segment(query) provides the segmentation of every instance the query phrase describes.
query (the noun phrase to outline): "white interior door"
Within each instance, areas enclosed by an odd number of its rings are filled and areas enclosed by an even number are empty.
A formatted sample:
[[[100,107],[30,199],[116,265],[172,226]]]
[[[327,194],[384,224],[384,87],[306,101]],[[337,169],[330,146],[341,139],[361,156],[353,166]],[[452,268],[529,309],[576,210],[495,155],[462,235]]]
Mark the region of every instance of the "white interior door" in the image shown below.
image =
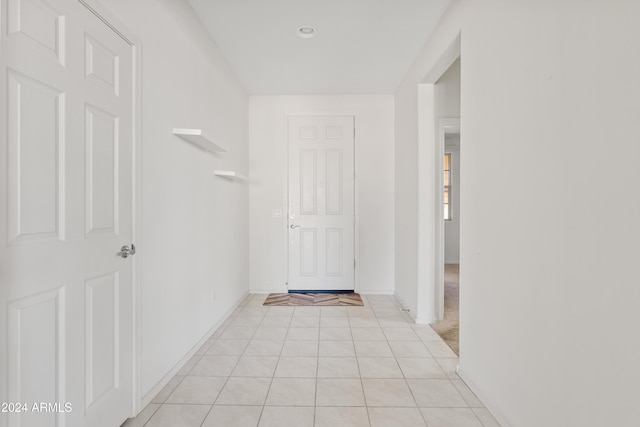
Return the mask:
[[[290,116],[289,121],[289,199],[288,218],[289,232],[288,290],[320,291],[335,290],[354,290],[354,219],[354,117],[332,117]]]
[[[0,373],[0,401],[27,403],[26,413],[0,413],[0,426],[118,426],[132,413],[132,260],[115,255],[123,246],[132,244],[133,62],[133,48],[77,0],[2,0],[0,91],[0,157],[0,282]],[[35,412],[33,404],[50,404]]]

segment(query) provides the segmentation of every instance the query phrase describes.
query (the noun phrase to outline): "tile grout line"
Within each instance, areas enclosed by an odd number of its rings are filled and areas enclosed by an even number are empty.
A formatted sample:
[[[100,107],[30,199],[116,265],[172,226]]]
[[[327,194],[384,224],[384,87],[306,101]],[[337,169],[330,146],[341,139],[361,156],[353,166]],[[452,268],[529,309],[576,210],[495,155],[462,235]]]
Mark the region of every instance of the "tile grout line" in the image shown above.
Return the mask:
[[[207,419],[209,415],[212,411],[216,403],[222,392],[228,383],[232,375],[233,371],[241,360],[242,354],[241,354],[231,370],[230,371],[223,384],[212,403],[209,410],[200,425],[201,427]],[[228,325],[220,335],[214,342],[220,341],[220,338],[225,331],[230,327]],[[230,323],[238,317],[240,313],[235,315]],[[243,309],[247,306],[245,304],[241,306]],[[247,348],[251,340],[249,338],[247,345]],[[242,353],[244,354],[244,351],[246,351],[246,346]]]
[[[273,379],[275,375],[275,371],[277,368],[277,363],[273,374],[273,375],[263,402],[262,407],[260,411],[260,414],[257,421],[257,425],[259,425],[262,419],[266,405],[266,403],[273,381]],[[270,308],[265,314],[262,319],[261,322],[262,323],[266,317],[266,313],[270,312]],[[252,340],[250,339],[247,345],[247,349],[251,342]],[[282,349],[281,348],[280,353],[282,353]],[[246,352],[246,347],[244,351]],[[256,331],[257,333],[257,328]],[[255,332],[254,335],[255,337]]]
[[[202,427],[213,410],[216,402],[220,396],[224,388],[227,384],[231,376],[231,374],[239,362],[241,355],[238,360],[226,378],[223,385],[217,393],[215,398],[210,406],[209,410],[203,419],[200,425]],[[211,345],[207,350],[206,355],[211,348],[216,342],[220,341],[220,338],[225,331],[227,330],[229,326],[226,326],[222,332]],[[239,313],[233,317],[230,323],[238,317]],[[243,309],[246,305],[242,305]],[[217,329],[214,334],[218,332]],[[192,368],[189,372],[190,372],[194,369]]]

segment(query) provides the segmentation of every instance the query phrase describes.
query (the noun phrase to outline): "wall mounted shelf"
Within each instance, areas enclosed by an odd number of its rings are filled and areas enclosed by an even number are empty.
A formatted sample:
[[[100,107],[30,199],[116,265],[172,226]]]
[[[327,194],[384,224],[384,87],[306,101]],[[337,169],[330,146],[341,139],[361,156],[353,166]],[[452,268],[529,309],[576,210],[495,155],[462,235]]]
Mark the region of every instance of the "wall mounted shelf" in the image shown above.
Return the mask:
[[[245,176],[237,173],[235,171],[215,170],[214,175],[222,177],[231,179],[235,179],[244,181],[248,181],[248,177]]]
[[[200,147],[201,148],[210,152],[227,152],[224,148],[216,144],[203,135],[202,129],[193,129],[177,128],[173,128],[172,133],[177,136],[183,139]]]

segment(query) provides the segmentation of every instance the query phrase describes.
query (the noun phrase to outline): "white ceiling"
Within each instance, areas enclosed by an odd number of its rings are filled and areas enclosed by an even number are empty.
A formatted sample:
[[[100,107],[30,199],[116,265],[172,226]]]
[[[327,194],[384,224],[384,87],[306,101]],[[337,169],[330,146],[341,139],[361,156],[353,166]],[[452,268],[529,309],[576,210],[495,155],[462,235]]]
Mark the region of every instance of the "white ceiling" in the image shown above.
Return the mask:
[[[390,94],[394,92],[433,30],[451,0],[188,0],[238,77],[251,94],[291,95],[296,94]],[[301,39],[295,32],[302,26],[314,26],[317,30],[317,36],[311,39]]]

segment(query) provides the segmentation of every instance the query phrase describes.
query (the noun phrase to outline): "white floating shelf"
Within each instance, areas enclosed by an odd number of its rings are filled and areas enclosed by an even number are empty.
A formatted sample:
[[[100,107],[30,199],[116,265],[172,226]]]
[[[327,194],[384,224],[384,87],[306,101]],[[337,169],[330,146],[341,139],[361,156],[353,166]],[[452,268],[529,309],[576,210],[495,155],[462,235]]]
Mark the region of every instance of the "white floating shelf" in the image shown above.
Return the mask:
[[[216,170],[215,169],[214,174],[214,175],[227,178],[248,181],[248,179],[246,176],[239,174],[234,171]]]
[[[173,134],[210,152],[227,152],[224,148],[216,144],[204,136],[201,129],[191,129],[173,128]]]

